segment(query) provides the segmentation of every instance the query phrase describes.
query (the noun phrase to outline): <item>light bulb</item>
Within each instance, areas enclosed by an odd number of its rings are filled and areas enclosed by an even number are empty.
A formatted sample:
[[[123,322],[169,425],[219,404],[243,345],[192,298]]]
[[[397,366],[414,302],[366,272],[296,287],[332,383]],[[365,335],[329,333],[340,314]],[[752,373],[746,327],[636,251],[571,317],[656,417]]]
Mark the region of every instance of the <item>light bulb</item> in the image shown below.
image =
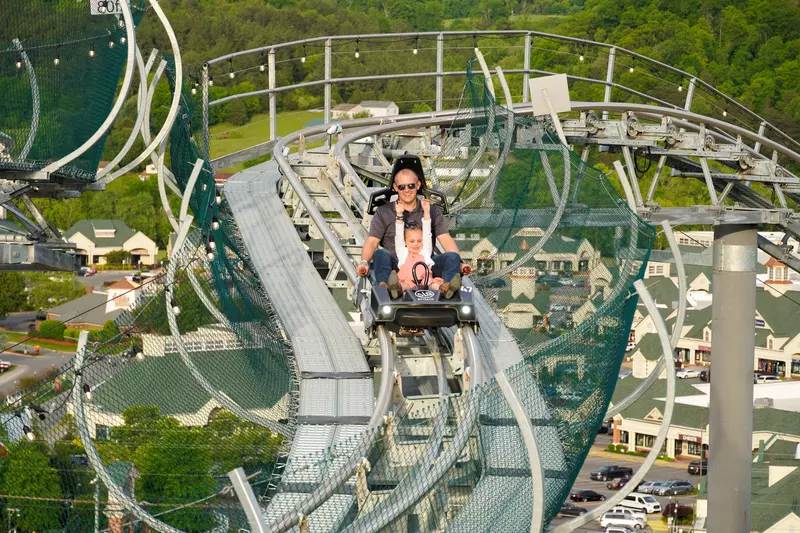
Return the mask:
[[[585,59],[584,55],[581,53],[579,57],[579,61],[583,62]]]
[[[723,116],[726,117],[727,117],[727,110],[724,110],[723,112]]]
[[[177,316],[179,315],[181,311],[179,306],[178,306],[174,300],[171,300],[171,304],[172,312]]]
[[[91,388],[88,384],[84,384],[83,387],[83,391],[87,400],[90,401],[92,400],[92,393]]]
[[[218,219],[216,217],[212,217],[212,222],[211,226],[213,230],[218,230],[220,226]]]
[[[230,79],[234,79],[235,78],[235,74],[232,70],[229,74]]]
[[[127,39],[125,38],[127,37],[123,36],[120,39],[120,43],[123,44],[125,44]]]
[[[301,62],[304,63],[306,62],[306,57],[305,55],[301,57]]]
[[[136,354],[136,358],[139,360],[143,360],[144,358],[145,357],[143,352],[142,351],[138,351]]]
[[[113,49],[115,45],[114,41],[112,40],[113,41],[109,41],[108,46]]]
[[[356,49],[354,56],[355,54],[355,57],[357,60],[360,56],[360,52],[357,50]]]
[[[191,93],[192,95],[196,95],[197,93],[197,89],[196,87],[192,87],[191,89]]]
[[[259,67],[259,70],[262,72],[266,71],[265,70],[265,65],[261,64]]]
[[[218,205],[222,203],[222,198],[221,194],[218,193],[215,197],[215,201]]]
[[[474,47],[474,51],[476,54],[479,50],[477,46]]]
[[[413,50],[413,54],[416,55],[418,54],[418,50],[416,46]]]
[[[57,66],[58,66],[60,62],[60,58],[57,56],[56,56],[53,61],[54,65]]]
[[[206,256],[209,261],[213,261],[215,258],[215,254],[213,250],[209,247],[208,247],[206,251],[207,252]]]
[[[213,86],[214,85],[213,78],[209,77],[208,84],[209,86]]]
[[[124,19],[119,19],[118,24],[120,28],[124,28],[125,24]]]
[[[16,67],[17,69],[21,69],[22,67],[22,62],[21,60],[17,60],[16,63]]]
[[[35,436],[32,430],[29,426],[25,425],[23,428],[23,432],[25,433],[26,437],[29,441],[33,441],[35,438]]]
[[[633,73],[635,69],[634,70],[634,66],[630,66],[629,71],[631,73]]]
[[[681,85],[679,85],[678,90],[680,92],[682,92],[683,88],[683,86]]]
[[[461,309],[462,313],[466,315],[471,313],[471,307],[467,305],[463,305]]]
[[[387,315],[391,314],[392,308],[388,305],[384,305],[382,308],[382,313],[385,315]]]
[[[89,51],[89,57],[95,57],[96,52],[95,51],[94,47],[91,47]]]
[[[216,244],[213,238],[214,237],[209,237],[209,240],[208,245],[211,250],[216,250]]]

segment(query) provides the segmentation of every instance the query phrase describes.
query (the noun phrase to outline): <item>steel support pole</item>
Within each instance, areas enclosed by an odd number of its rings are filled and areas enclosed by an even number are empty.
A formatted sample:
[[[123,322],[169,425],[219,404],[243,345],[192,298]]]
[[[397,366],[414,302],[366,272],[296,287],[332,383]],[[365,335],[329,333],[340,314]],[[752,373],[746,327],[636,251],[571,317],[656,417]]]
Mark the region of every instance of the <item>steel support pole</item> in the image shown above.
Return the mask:
[[[696,86],[697,80],[696,78],[692,78],[689,83],[686,99],[684,107],[685,111],[690,111]]]
[[[276,140],[277,134],[277,118],[276,103],[277,93],[272,91],[269,95],[269,106],[270,128],[270,140]],[[270,48],[268,55],[268,77],[269,89],[276,89],[276,75],[275,71],[276,63],[275,50]]]
[[[532,41],[532,37],[530,33],[525,35],[524,48],[523,69],[526,71],[523,75],[523,85],[522,102],[525,103],[529,101],[530,59],[531,60],[530,54]]]
[[[331,120],[332,99],[331,84],[330,84],[332,69],[332,42],[329,38],[325,43],[324,64],[324,77],[325,81],[324,90],[324,120],[325,124],[329,124]]]
[[[611,102],[612,90],[612,86],[609,84],[613,83],[614,68],[615,64],[616,48],[612,47],[609,51],[606,78],[606,84],[604,94],[604,102]],[[604,111],[602,115],[603,120],[608,120],[608,112]]]
[[[759,126],[758,133],[759,137],[763,137],[766,130],[766,122],[761,122]],[[756,142],[754,146],[754,150],[756,153],[760,153],[761,146],[761,142]]]
[[[443,75],[444,69],[444,35],[440,33],[437,37],[436,68],[437,75],[436,82],[436,92],[435,109],[437,113],[443,110],[443,89],[444,79]]]
[[[751,470],[753,419],[753,367],[755,328],[757,229],[752,225],[720,225],[715,227],[714,238],[712,333],[712,359],[715,363],[710,396],[710,441],[708,479],[708,530],[713,532],[750,533]]]

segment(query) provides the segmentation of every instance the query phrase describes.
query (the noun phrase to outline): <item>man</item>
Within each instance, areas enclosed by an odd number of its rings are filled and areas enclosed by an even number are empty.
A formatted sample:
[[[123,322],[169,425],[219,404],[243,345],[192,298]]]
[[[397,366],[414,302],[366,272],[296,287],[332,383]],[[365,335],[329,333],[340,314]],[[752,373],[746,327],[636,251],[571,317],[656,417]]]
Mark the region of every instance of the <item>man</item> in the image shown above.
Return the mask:
[[[402,239],[403,235],[396,235],[395,224],[397,220],[402,218],[407,225],[415,224],[422,227],[423,210],[417,196],[421,183],[420,178],[413,168],[403,168],[403,161],[398,161],[392,187],[398,196],[398,200],[380,206],[376,211],[371,222],[369,234],[362,248],[361,260],[356,270],[359,276],[367,276],[371,260],[375,274],[376,282],[386,286],[392,298],[398,298],[402,291],[395,275],[390,283],[390,274],[398,269],[398,259],[394,254],[396,237]],[[461,270],[468,267],[462,264],[457,245],[448,232],[448,226],[440,209],[436,206],[431,206],[431,225],[432,235],[446,252],[432,257],[434,264],[431,275],[444,279],[444,283],[440,289],[445,299],[450,299],[459,290],[461,283]],[[407,156],[401,159],[410,160],[413,167],[416,158]],[[402,217],[396,214],[401,210],[396,207],[401,206],[404,213]]]

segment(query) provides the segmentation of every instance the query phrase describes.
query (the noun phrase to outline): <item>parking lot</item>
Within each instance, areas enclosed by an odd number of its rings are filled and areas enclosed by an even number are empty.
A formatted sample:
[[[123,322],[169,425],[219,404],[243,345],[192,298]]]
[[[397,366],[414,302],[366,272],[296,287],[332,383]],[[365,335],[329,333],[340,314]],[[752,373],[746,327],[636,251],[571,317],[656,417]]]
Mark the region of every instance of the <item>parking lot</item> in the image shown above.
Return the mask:
[[[589,478],[590,472],[606,465],[615,465],[631,467],[635,473],[644,458],[610,453],[603,451],[598,447],[588,456],[581,470],[571,491],[586,489],[593,490],[604,495],[609,498],[618,491],[606,489],[606,482],[594,481]],[[672,463],[657,461],[650,470],[644,480],[651,481],[663,481],[676,479],[687,480],[695,486],[699,483],[700,477],[687,474],[688,461],[683,461]],[[682,504],[695,506],[697,497],[683,495],[674,497],[672,501]],[[576,530],[580,532],[597,532],[602,530],[598,522],[594,521]],[[578,502],[574,503],[591,511],[602,502]],[[661,514],[653,514],[649,516],[651,526],[655,525],[658,532],[660,524]],[[560,524],[570,520],[570,517],[562,518],[558,517],[551,522],[551,529]],[[670,497],[655,496],[664,508],[670,501]],[[604,436],[599,436],[598,441],[605,441]],[[665,532],[666,526],[659,529]]]

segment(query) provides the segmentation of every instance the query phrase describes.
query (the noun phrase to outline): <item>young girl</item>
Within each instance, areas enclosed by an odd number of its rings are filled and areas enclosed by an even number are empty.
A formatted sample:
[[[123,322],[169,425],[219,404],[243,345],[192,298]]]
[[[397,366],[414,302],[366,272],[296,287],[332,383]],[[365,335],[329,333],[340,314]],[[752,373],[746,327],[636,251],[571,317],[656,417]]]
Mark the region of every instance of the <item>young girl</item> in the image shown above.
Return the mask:
[[[419,262],[424,262],[430,268],[435,264],[431,258],[433,246],[429,200],[421,200],[423,211],[422,227],[417,226],[405,227],[402,220],[396,221],[396,232],[395,245],[399,271],[397,275],[403,291],[411,289],[415,286],[412,271],[413,265]],[[443,283],[443,279],[430,277],[428,285],[431,290],[438,290]],[[417,278],[422,282],[425,276],[424,269],[420,266],[417,273]],[[403,215],[403,208],[398,204],[396,208],[398,217]],[[404,243],[399,238],[402,232],[404,236]],[[393,273],[390,277],[390,286],[392,282]]]

